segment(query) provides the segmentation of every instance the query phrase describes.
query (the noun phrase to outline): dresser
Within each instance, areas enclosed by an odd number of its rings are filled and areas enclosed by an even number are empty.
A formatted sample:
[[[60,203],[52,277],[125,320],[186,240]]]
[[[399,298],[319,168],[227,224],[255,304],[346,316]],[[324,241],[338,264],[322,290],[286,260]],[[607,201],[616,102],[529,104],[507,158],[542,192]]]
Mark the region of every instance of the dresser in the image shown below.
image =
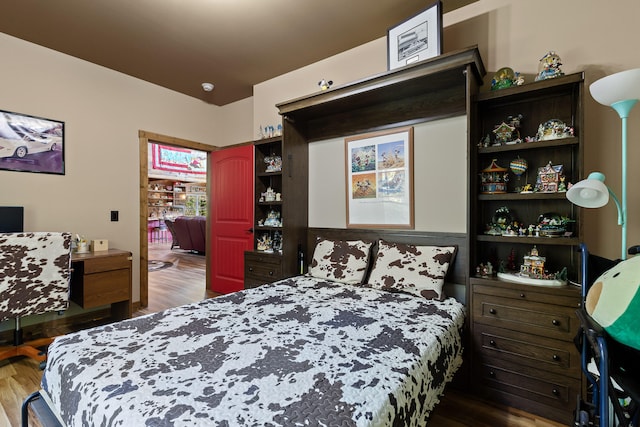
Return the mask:
[[[577,397],[581,390],[581,376],[580,355],[572,341],[579,328],[579,321],[575,313],[580,303],[579,288],[567,286],[561,287],[545,287],[522,285],[478,278],[472,278],[471,283],[471,330],[473,345],[474,388],[482,397],[571,425]]]

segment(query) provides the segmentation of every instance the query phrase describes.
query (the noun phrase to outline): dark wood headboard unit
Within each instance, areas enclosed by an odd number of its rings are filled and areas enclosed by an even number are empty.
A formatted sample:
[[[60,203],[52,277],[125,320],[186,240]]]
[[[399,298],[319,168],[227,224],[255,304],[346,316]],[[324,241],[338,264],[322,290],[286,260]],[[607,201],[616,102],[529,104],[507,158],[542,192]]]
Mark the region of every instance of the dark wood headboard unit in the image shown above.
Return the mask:
[[[332,138],[343,138],[350,135],[403,126],[411,126],[426,122],[465,115],[470,121],[471,98],[477,94],[486,71],[476,45],[468,48],[446,53],[417,63],[388,71],[306,96],[280,103],[276,105],[283,118],[283,136],[285,145],[296,147]],[[398,242],[414,242],[420,244],[458,244],[458,249],[453,271],[447,280],[465,286],[471,270],[469,265],[470,241],[466,234],[460,233],[380,230],[328,229],[310,228],[306,242],[299,241],[295,242],[307,254],[312,253],[316,234],[321,233],[328,237],[344,238],[350,236],[360,236],[375,240],[382,238]],[[296,160],[301,156],[307,156],[306,152],[292,152],[287,157],[288,161],[297,164],[308,159]],[[471,164],[467,155],[467,170]],[[467,230],[471,220],[467,217]],[[306,204],[306,199],[296,199]],[[415,185],[429,185],[428,182]]]
[[[467,235],[463,233],[427,232],[400,230],[356,229],[314,228],[309,228],[307,246],[310,250],[306,260],[310,262],[317,237],[321,237],[336,240],[354,240],[377,241],[381,239],[391,242],[415,244],[416,245],[432,245],[437,246],[452,245],[456,245],[458,249],[455,261],[453,267],[449,272],[446,281],[452,283],[463,284],[467,284],[468,268],[468,252],[467,248],[468,242]]]

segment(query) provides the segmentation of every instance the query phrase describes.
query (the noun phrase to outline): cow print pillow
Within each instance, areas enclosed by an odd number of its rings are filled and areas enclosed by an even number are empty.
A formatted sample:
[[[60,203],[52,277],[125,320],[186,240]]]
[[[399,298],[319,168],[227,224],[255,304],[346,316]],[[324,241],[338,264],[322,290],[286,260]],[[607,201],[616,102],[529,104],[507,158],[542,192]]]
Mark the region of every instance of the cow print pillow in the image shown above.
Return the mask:
[[[349,284],[361,284],[364,280],[367,269],[372,242],[365,242],[360,240],[352,241],[337,241],[318,238],[309,272],[313,277],[331,280]]]
[[[449,266],[452,264],[457,248],[456,246],[416,246],[407,244],[391,243],[380,240],[376,259],[368,283],[373,288],[408,293],[428,299],[443,300],[445,296],[442,289]]]

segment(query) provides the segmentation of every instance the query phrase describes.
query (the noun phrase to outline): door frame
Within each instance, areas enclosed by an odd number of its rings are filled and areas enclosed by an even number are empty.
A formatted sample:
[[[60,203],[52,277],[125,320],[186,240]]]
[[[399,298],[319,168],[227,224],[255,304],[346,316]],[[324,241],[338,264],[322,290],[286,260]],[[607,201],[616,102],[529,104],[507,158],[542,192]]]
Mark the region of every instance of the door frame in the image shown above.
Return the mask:
[[[139,281],[140,285],[140,307],[147,307],[149,294],[148,289],[148,143],[154,143],[183,148],[193,149],[207,153],[207,183],[206,187],[207,203],[206,226],[206,235],[210,236],[211,228],[210,214],[211,210],[210,184],[211,178],[210,153],[221,148],[202,143],[145,131],[139,129],[139,155],[140,167],[139,188],[140,192],[139,197],[140,202],[139,219],[140,261],[139,269],[140,273]],[[211,252],[211,239],[206,239],[206,277],[205,288],[210,282],[210,261],[208,256]]]

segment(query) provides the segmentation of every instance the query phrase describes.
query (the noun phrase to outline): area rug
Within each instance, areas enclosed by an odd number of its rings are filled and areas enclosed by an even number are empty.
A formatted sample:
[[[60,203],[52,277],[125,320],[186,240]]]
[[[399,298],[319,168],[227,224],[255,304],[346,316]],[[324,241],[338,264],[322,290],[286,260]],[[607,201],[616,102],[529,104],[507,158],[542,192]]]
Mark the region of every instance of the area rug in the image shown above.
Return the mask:
[[[156,260],[149,260],[148,263],[148,272],[161,270],[172,266],[174,264],[171,262]]]

